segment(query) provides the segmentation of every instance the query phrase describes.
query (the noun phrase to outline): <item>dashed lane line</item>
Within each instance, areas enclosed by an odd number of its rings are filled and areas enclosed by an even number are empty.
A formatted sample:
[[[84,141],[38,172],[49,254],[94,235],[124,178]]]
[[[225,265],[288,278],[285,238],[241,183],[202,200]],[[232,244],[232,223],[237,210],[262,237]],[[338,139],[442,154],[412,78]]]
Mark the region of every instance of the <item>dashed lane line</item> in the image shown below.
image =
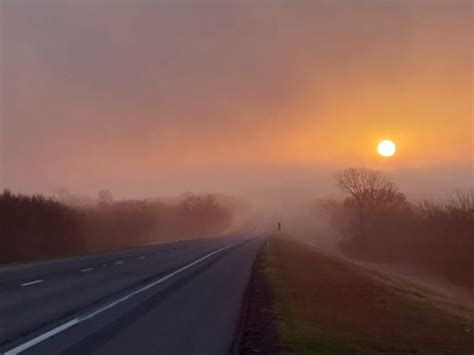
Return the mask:
[[[44,282],[44,280],[42,279],[36,279],[38,280],[34,280],[29,282],[21,283],[21,286],[24,287],[33,285],[38,284]]]

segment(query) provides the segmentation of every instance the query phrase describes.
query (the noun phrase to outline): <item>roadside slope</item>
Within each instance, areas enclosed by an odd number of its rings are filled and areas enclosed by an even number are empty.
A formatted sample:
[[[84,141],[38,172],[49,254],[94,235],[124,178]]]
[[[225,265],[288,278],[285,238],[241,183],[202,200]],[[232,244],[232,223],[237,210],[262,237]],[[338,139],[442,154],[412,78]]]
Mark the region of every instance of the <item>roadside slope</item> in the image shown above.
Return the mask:
[[[296,241],[279,237],[270,238],[260,253],[254,272],[253,283],[266,284],[270,289],[270,297],[251,291],[247,317],[247,326],[242,342],[242,353],[277,353],[281,348],[284,352],[302,354],[373,354],[380,353],[403,354],[413,353],[432,354],[471,354],[474,349],[474,315],[471,310],[434,301],[422,294],[399,287],[394,283],[388,283],[371,276],[367,270],[331,257]],[[258,321],[271,334],[271,327],[276,329],[279,347],[270,348],[257,334],[262,332],[256,324]]]

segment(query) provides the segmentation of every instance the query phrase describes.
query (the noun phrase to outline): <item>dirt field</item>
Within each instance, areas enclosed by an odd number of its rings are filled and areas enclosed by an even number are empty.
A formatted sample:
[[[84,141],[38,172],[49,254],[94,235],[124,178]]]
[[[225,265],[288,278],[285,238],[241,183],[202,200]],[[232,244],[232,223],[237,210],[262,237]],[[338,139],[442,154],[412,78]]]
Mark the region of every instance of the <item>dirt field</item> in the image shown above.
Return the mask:
[[[257,261],[250,291],[246,328],[242,341],[242,354],[260,353],[264,354],[281,353],[314,354],[472,354],[474,350],[474,315],[472,310],[435,301],[423,294],[374,277],[365,269],[325,255],[305,245],[280,236],[270,239],[261,252]]]

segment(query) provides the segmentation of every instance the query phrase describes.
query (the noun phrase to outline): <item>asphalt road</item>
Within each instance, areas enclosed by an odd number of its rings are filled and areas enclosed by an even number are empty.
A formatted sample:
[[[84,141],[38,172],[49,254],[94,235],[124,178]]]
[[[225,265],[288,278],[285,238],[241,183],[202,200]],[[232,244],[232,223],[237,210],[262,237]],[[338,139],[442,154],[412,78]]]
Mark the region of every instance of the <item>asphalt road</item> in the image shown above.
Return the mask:
[[[231,352],[239,324],[245,292],[257,250],[262,245],[263,239],[254,235],[234,235],[224,237],[187,241],[44,262],[11,266],[0,268],[0,353],[15,354],[215,354],[223,355]]]

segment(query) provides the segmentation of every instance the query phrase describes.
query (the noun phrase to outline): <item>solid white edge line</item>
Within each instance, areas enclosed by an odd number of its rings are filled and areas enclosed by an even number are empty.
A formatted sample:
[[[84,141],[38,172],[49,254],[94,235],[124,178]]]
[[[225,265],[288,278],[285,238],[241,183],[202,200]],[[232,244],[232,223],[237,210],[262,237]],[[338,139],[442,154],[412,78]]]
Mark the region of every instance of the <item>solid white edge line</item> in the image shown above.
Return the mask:
[[[24,287],[40,283],[44,282],[44,280],[43,279],[39,279],[37,280],[32,281],[23,283],[19,284],[23,287]]]
[[[134,296],[139,294],[161,283],[192,267],[225,250],[240,244],[244,241],[240,241],[216,250],[180,268],[173,272],[134,291],[91,312],[82,316],[77,317],[60,325],[17,346],[3,353],[3,355],[16,355],[42,342],[47,339],[72,327],[82,322],[92,318],[105,311],[129,299]]]

